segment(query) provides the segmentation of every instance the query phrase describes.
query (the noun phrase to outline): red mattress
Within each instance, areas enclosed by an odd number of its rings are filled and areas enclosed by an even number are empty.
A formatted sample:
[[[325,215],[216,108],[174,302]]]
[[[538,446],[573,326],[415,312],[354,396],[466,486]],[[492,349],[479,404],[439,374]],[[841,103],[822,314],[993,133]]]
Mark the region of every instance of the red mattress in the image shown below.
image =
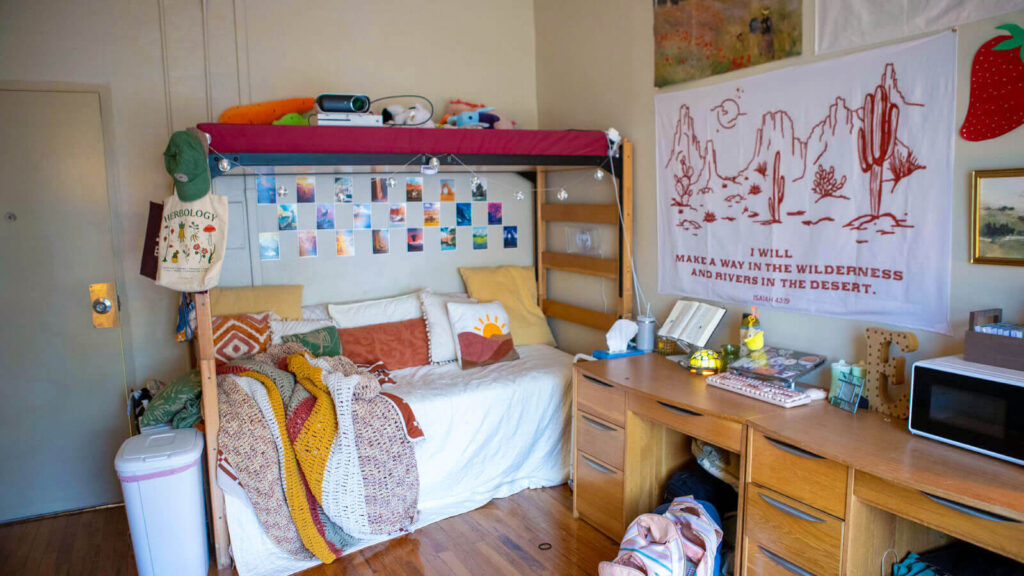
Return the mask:
[[[605,156],[607,152],[606,135],[600,131],[588,131],[445,129],[382,127],[344,127],[249,125],[205,123],[197,127],[211,136],[211,152],[223,154],[269,153],[286,154],[416,154],[420,153],[431,154],[573,156]]]

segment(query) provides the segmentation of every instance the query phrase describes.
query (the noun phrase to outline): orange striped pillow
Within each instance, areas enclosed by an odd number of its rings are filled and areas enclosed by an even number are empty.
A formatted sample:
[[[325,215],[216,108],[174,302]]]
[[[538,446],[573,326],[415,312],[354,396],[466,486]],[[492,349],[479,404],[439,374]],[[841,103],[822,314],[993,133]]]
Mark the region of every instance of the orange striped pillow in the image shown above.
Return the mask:
[[[235,360],[266,351],[271,339],[270,322],[271,312],[265,312],[260,314],[242,314],[226,316],[216,316],[212,320],[215,359],[217,364],[225,364]]]

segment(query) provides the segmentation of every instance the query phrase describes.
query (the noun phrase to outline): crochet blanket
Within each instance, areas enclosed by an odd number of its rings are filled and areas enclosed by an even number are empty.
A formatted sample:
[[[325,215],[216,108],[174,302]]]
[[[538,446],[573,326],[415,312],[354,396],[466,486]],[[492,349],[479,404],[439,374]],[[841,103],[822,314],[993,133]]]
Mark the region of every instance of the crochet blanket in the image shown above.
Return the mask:
[[[381,395],[378,377],[343,357],[314,358],[295,344],[274,346],[265,354],[219,369],[245,390],[260,409],[276,450],[279,461],[266,463],[266,453],[250,436],[238,433],[235,427],[222,425],[221,450],[231,458],[234,469],[251,500],[265,530],[278,545],[291,540],[284,530],[275,538],[267,528],[270,518],[279,516],[280,511],[272,502],[257,504],[258,495],[249,489],[262,481],[255,475],[259,462],[278,468],[288,513],[304,547],[323,562],[329,563],[362,538],[398,533],[415,520],[419,483],[414,451],[402,415],[393,402]],[[230,419],[238,410],[221,408],[221,419]],[[252,457],[255,461],[240,467],[235,461]],[[291,554],[294,546],[281,546]]]

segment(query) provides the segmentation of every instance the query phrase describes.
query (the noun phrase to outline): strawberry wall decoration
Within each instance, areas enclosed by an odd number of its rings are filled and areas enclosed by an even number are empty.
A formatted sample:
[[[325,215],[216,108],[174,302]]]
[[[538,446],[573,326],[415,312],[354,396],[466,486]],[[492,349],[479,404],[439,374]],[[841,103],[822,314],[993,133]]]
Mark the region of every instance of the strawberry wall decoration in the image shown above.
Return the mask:
[[[977,50],[972,63],[968,111],[960,131],[962,137],[969,141],[980,141],[995,138],[1009,132],[1024,123],[1024,29],[1016,24],[1003,24],[995,28],[1009,32],[1010,36],[1000,35],[988,40]]]

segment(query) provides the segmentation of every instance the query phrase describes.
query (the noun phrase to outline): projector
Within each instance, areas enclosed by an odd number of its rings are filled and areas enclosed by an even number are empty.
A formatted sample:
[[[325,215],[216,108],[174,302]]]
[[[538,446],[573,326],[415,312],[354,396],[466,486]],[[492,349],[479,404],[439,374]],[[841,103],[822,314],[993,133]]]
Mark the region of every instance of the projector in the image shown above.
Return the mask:
[[[364,95],[332,94],[320,94],[315,100],[318,112],[335,113],[368,113],[370,109],[370,100],[368,96]]]

